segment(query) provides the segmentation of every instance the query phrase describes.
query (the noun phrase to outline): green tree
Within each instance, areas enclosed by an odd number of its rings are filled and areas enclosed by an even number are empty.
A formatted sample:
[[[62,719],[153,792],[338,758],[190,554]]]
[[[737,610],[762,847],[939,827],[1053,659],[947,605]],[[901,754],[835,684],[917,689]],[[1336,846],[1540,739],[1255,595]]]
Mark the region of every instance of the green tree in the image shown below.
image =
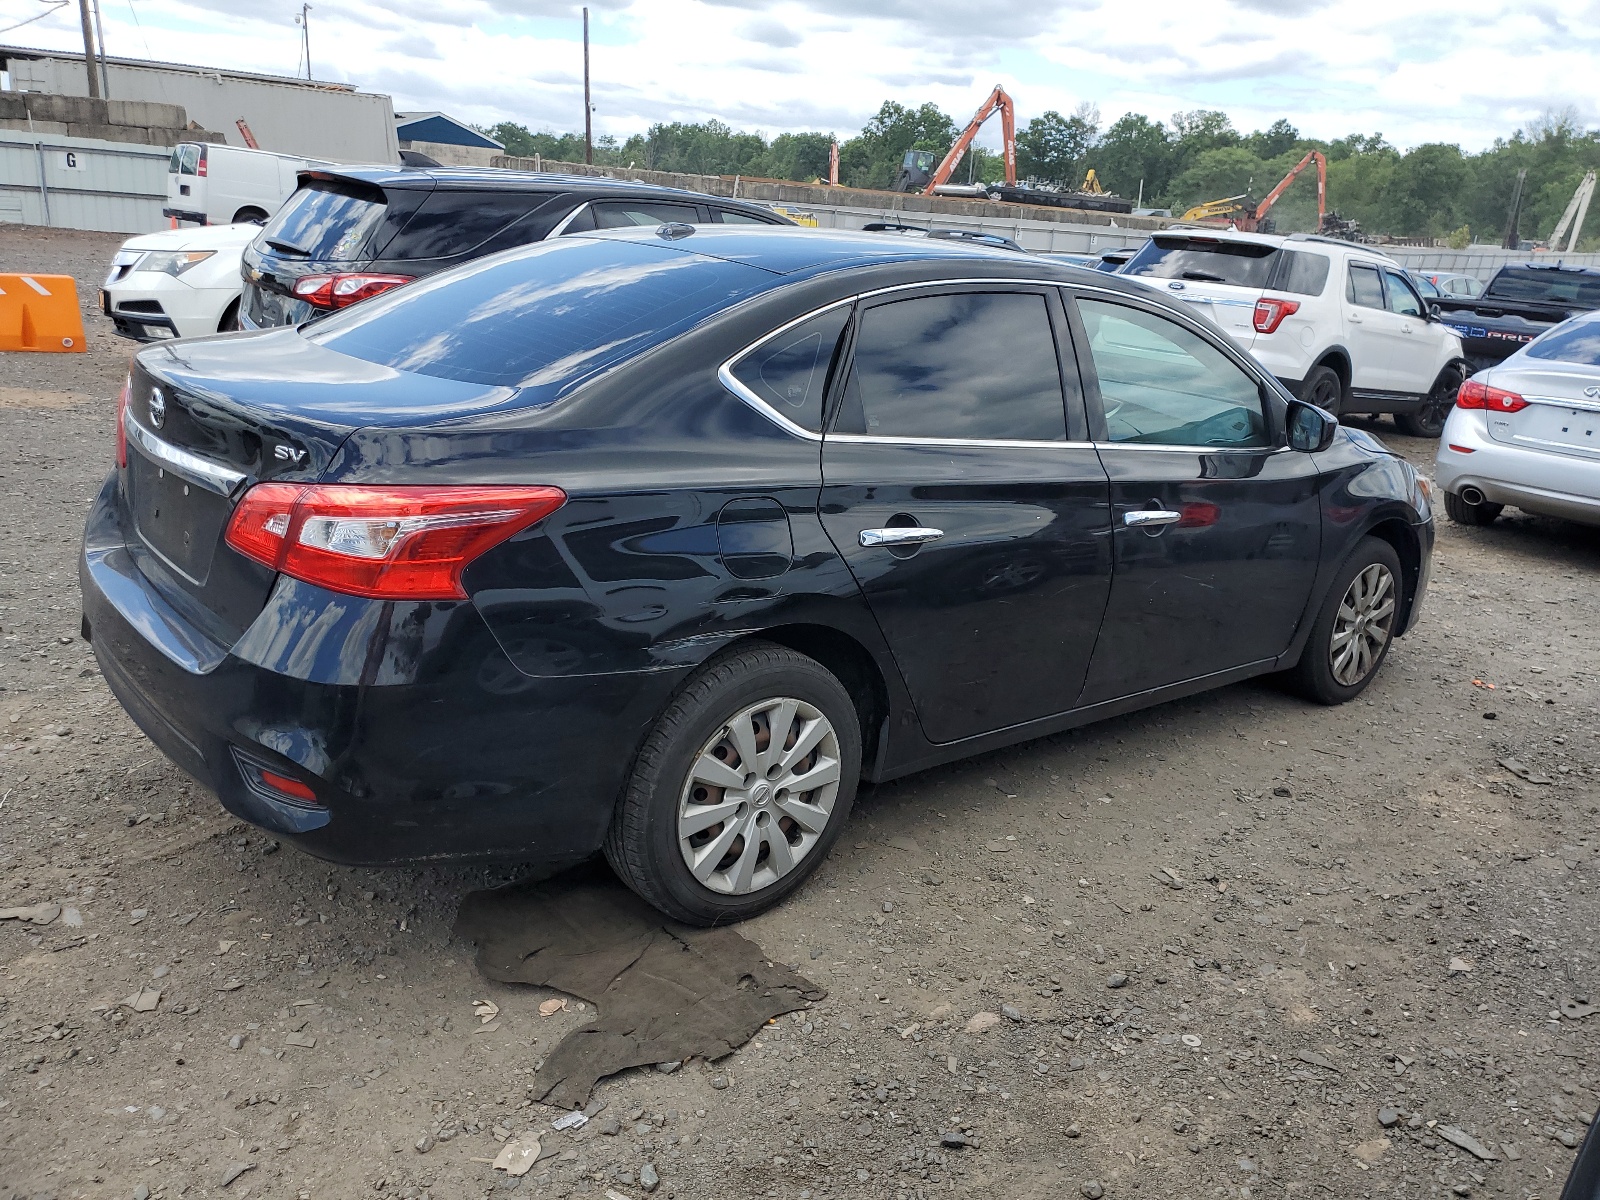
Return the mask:
[[[948,152],[956,137],[957,127],[951,118],[930,102],[912,110],[894,101],[886,101],[858,136],[841,145],[841,181],[848,186],[866,188],[887,188],[893,183],[905,152],[911,149],[926,149],[941,157]]]
[[[1087,169],[1087,157],[1098,136],[1099,112],[1091,105],[1081,105],[1070,118],[1052,110],[1032,119],[1017,135],[1018,171],[1021,177],[1049,181],[1069,187],[1075,186],[1082,180]]]
[[[1410,237],[1442,234],[1459,225],[1462,193],[1472,173],[1457,145],[1429,144],[1414,148],[1400,159],[1391,175],[1380,206],[1382,224],[1389,232]]]
[[[1110,126],[1089,155],[1088,164],[1094,167],[1105,189],[1135,199],[1142,189],[1146,204],[1151,204],[1165,193],[1173,174],[1172,147],[1168,132],[1160,122],[1153,122],[1143,115],[1128,113]]]
[[[1280,118],[1269,126],[1267,130],[1254,132],[1245,139],[1245,143],[1251,151],[1263,160],[1276,158],[1284,155],[1295,149],[1300,140],[1299,132],[1288,120]]]
[[[828,176],[831,145],[836,140],[833,134],[814,132],[783,134],[775,138],[758,164],[759,170],[752,171],[764,177],[805,182],[820,178],[825,181]]]

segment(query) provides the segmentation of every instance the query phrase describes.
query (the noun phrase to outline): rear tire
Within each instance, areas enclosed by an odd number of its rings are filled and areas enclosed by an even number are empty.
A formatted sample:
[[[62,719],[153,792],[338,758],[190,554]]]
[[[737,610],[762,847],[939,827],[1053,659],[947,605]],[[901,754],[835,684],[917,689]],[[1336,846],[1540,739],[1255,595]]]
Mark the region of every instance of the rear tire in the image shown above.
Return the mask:
[[[1465,368],[1461,363],[1452,363],[1443,370],[1428,395],[1413,413],[1395,415],[1395,422],[1400,431],[1411,436],[1436,439],[1440,437],[1460,387],[1468,375]]]
[[[1371,536],[1363,538],[1338,572],[1317,615],[1299,663],[1288,674],[1288,683],[1305,698],[1324,705],[1342,704],[1359,696],[1376,676],[1392,644],[1403,597],[1402,570],[1397,552],[1387,541]]]
[[[1301,400],[1315,405],[1336,416],[1340,415],[1343,404],[1343,386],[1336,372],[1326,366],[1317,366],[1310,371],[1302,383],[1299,395]]]
[[[708,927],[743,920],[770,908],[796,890],[827,855],[848,818],[860,774],[861,734],[858,712],[841,682],[813,659],[773,643],[751,642],[714,659],[693,676],[663,712],[641,747],[604,843],[604,854],[618,877],[641,897],[673,919]],[[777,733],[785,749],[801,748],[799,757],[772,751]]]
[[[1486,501],[1474,504],[1468,502],[1456,493],[1446,492],[1444,498],[1446,512],[1452,521],[1466,526],[1485,526],[1494,522],[1503,510],[1504,504]]]

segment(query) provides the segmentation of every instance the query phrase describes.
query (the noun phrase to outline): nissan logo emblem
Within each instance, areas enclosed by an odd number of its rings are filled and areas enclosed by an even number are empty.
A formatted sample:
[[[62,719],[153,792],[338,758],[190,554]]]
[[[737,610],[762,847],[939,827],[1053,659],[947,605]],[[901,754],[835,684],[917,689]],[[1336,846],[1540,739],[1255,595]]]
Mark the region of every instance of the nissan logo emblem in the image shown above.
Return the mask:
[[[161,388],[153,387],[150,392],[148,403],[148,412],[152,428],[160,429],[164,422],[166,410],[166,399]]]

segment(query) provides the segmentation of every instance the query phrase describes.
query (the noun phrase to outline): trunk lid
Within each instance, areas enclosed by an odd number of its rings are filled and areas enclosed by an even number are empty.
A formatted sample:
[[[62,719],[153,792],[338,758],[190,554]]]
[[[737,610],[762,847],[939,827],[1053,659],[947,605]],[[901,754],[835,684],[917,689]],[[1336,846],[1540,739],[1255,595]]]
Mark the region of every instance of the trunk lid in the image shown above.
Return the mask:
[[[231,645],[264,606],[274,580],[273,572],[234,552],[222,541],[234,506],[251,484],[267,480],[312,481],[320,477],[346,438],[360,426],[428,423],[504,401],[510,390],[417,376],[327,350],[286,329],[247,335],[158,344],[134,356],[126,416],[127,466],[121,473],[128,548],[145,575],[174,606],[220,644]]]
[[[1529,402],[1528,406],[1515,413],[1492,411],[1486,412],[1489,436],[1496,441],[1529,449],[1600,460],[1600,396],[1588,396],[1586,392],[1600,392],[1600,368],[1570,363],[1553,363],[1548,366],[1520,366],[1515,370],[1496,371],[1482,378],[1493,386],[1517,393]]]

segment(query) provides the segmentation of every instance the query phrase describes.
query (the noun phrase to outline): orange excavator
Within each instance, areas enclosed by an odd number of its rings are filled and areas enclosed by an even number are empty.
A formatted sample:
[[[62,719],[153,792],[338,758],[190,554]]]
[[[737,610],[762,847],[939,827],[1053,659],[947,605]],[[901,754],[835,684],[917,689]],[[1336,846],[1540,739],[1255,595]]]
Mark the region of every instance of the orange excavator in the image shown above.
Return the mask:
[[[907,150],[892,191],[907,192],[920,189],[924,195],[933,196],[936,188],[947,184],[956,167],[984,123],[999,109],[1001,116],[1006,185],[1016,185],[1016,171],[1015,104],[1002,86],[997,85],[936,168],[932,169],[933,151]]]
[[[1317,170],[1318,229],[1325,224],[1327,213],[1326,205],[1327,173],[1326,159],[1320,151],[1312,150],[1277,184],[1259,204],[1250,200],[1247,194],[1208,202],[1191,208],[1180,217],[1179,221],[1200,221],[1224,219],[1239,231],[1270,233],[1274,226],[1266,214],[1303,170],[1315,160]]]

